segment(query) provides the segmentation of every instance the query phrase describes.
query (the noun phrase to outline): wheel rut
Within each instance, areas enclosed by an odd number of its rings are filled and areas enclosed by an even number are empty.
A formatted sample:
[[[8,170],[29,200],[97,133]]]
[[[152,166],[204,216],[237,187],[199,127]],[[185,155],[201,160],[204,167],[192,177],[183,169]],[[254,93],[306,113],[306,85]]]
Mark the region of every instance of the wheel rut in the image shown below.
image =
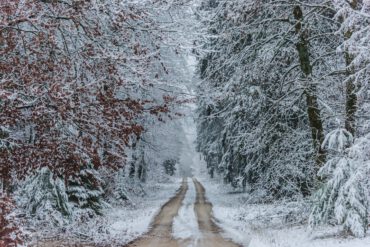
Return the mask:
[[[199,227],[202,233],[202,238],[198,241],[197,246],[202,247],[241,247],[230,240],[226,239],[221,236],[222,230],[220,227],[215,224],[213,214],[212,208],[212,204],[206,200],[205,194],[205,190],[202,184],[193,177],[193,181],[196,189],[196,201],[194,205]]]
[[[175,196],[169,200],[166,204],[162,206],[161,210],[156,217],[155,217],[148,233],[147,233],[125,246],[126,247],[207,247],[241,247],[230,240],[221,237],[222,229],[215,224],[212,208],[212,204],[206,200],[205,189],[199,181],[193,178],[193,182],[196,190],[196,200],[194,204],[194,210],[196,215],[199,228],[201,232],[201,238],[197,239],[188,239],[184,240],[174,239],[172,236],[172,227],[174,218],[178,215],[179,210],[185,197],[188,187],[187,179],[183,179],[182,184]]]
[[[150,228],[149,232],[145,234],[138,239],[133,242],[125,246],[129,247],[163,247],[180,247],[178,241],[172,238],[172,226],[174,217],[177,215],[180,208],[185,197],[188,187],[187,180],[183,178],[182,184],[175,196],[170,199],[167,203],[163,205],[159,213],[155,217]]]

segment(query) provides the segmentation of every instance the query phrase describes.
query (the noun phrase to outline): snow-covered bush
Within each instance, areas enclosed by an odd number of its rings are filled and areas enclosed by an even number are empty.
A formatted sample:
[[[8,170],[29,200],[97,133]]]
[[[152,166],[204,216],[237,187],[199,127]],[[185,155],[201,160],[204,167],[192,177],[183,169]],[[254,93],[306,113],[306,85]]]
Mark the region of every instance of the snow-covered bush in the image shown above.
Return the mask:
[[[103,181],[100,179],[99,174],[91,165],[82,167],[78,175],[69,178],[67,182],[67,191],[68,199],[72,206],[74,206],[79,213],[87,216],[92,217],[96,214],[100,215],[105,204],[103,197],[104,192],[102,186]]]
[[[163,162],[163,166],[166,174],[172,176],[175,174],[176,168],[177,160],[173,159],[169,159],[171,160],[166,160]]]
[[[45,167],[40,169],[33,175],[26,179],[18,195],[18,202],[22,208],[26,209],[26,214],[43,223],[55,225],[62,225],[67,222],[71,214],[71,206],[68,201],[68,197],[64,181],[58,177],[54,178],[53,173],[47,168]]]
[[[331,157],[320,170],[319,174],[325,181],[316,193],[316,200],[310,216],[309,223],[311,227],[321,224],[329,223],[342,225],[344,230],[349,232],[354,235],[360,237],[364,236],[368,227],[368,193],[366,190],[366,176],[368,173],[368,168],[370,159],[370,155],[367,150],[370,146],[370,135],[363,138],[359,138],[352,146],[353,140],[352,134],[342,128],[331,132],[327,135],[323,144],[330,150]]]
[[[110,203],[117,204],[121,204],[125,202],[130,200],[125,182],[126,178],[125,176],[124,169],[120,169],[115,175],[115,176],[110,179],[111,181],[105,183],[105,197],[108,201]]]

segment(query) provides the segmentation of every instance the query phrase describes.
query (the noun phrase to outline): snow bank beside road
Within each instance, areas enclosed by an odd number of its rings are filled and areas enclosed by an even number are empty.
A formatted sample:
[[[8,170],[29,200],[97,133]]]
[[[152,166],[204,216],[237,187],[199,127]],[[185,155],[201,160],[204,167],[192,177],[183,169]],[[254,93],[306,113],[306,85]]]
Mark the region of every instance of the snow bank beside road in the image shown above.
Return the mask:
[[[148,231],[151,222],[160,209],[163,204],[168,201],[168,199],[174,196],[178,188],[180,187],[182,179],[180,178],[168,183],[160,183],[148,189],[148,197],[144,200],[140,200],[132,207],[111,210],[107,217],[110,223],[108,227],[109,234],[111,238],[120,240],[120,243],[125,244],[133,240]]]
[[[298,226],[294,227],[284,227],[280,229],[267,229],[259,231],[254,233],[250,246],[257,247],[327,247],[366,247],[370,246],[370,235],[365,238],[361,239],[351,237],[345,238],[341,236],[335,235],[338,229],[328,228],[323,228],[314,232],[315,233],[309,232],[305,226]]]
[[[206,189],[206,195],[213,204],[213,209],[215,217],[220,227],[225,230],[225,238],[230,238],[234,241],[248,247],[341,247],[366,247],[370,246],[370,234],[368,233],[367,237],[361,239],[350,237],[343,237],[340,233],[339,228],[329,227],[323,227],[314,231],[309,231],[304,221],[310,209],[302,202],[282,202],[274,204],[247,204],[249,197],[247,193],[235,193],[231,188],[209,180],[206,176],[202,176],[201,181]]]

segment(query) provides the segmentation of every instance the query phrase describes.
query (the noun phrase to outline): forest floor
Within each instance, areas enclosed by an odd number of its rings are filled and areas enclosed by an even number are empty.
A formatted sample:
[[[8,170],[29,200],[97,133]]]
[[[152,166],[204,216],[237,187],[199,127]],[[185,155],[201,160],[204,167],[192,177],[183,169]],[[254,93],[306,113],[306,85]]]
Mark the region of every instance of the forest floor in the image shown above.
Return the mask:
[[[103,247],[122,246],[146,233],[153,219],[158,213],[163,205],[167,202],[169,198],[173,197],[180,186],[182,179],[169,177],[158,181],[154,184],[145,184],[140,192],[145,191],[145,195],[139,195],[138,191],[130,191],[130,198],[129,202],[111,206],[106,208],[102,216],[98,216],[85,222],[68,225],[63,229],[51,227],[45,227],[37,225],[26,225],[26,230],[30,238],[27,242],[27,246],[36,247],[67,247],[71,246],[78,247],[87,247],[94,246]],[[129,188],[137,188],[138,184],[132,184]]]
[[[234,190],[197,172],[197,179],[174,179],[146,188],[146,190],[152,190],[145,200],[138,198],[135,207],[112,208],[101,221],[92,222],[85,226],[76,228],[73,233],[82,233],[78,236],[90,236],[84,240],[78,240],[72,235],[59,235],[57,239],[36,241],[30,246],[48,247],[86,246],[98,247],[108,246],[145,247],[234,247],[297,247],[364,247],[370,246],[370,233],[366,238],[359,239],[343,235],[338,228],[328,227],[309,231],[304,220],[309,212],[307,203],[303,201],[283,201],[271,204],[261,203],[250,203],[249,193]],[[102,229],[96,231],[101,225],[106,226]]]
[[[223,236],[229,238],[244,247],[346,247],[366,247],[370,246],[370,232],[363,238],[356,238],[345,234],[339,227],[325,226],[315,229],[308,229],[306,220],[310,211],[310,206],[308,202],[302,199],[282,200],[277,202],[269,203],[252,202],[250,194],[242,191],[237,191],[228,186],[221,184],[216,180],[212,181],[205,175],[198,174],[200,182],[206,187],[208,199],[213,202],[213,211],[216,222],[224,231]]]

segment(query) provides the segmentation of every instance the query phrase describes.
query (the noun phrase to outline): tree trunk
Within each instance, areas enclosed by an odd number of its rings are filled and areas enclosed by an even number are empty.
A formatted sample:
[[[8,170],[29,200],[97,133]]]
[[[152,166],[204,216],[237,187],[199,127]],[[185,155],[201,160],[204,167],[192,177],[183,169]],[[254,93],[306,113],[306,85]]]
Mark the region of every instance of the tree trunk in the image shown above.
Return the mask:
[[[355,116],[357,109],[357,99],[356,90],[354,82],[354,78],[352,77],[354,73],[353,69],[350,67],[353,60],[353,56],[347,51],[345,52],[346,64],[347,67],[346,72],[347,77],[346,84],[346,108],[345,125],[345,129],[350,132],[354,137],[356,128],[355,124]]]
[[[354,75],[354,70],[350,63],[352,63],[354,58],[352,54],[347,50],[345,52],[346,70],[346,74],[347,78],[346,83],[346,108],[345,125],[345,129],[350,132],[353,136],[355,136],[356,126],[355,120],[355,116],[357,109],[357,102],[356,87],[355,87],[353,75]],[[352,1],[348,3],[350,4],[351,8],[356,9],[357,9],[358,5],[358,4],[357,0],[352,0]],[[350,39],[352,35],[352,34],[351,30],[344,34],[345,41],[346,40]]]
[[[307,107],[307,112],[310,126],[312,134],[313,144],[315,150],[317,154],[315,159],[317,168],[318,169],[325,163],[326,159],[326,152],[321,146],[322,141],[323,143],[324,137],[323,122],[321,117],[321,113],[319,108],[317,96],[317,90],[316,86],[312,81],[311,74],[312,76],[312,66],[310,63],[307,34],[302,28],[302,24],[303,14],[301,8],[298,6],[296,6],[293,12],[294,16],[297,21],[295,28],[296,33],[300,41],[295,45],[299,55],[301,69],[306,79],[308,84],[305,92]]]
[[[10,166],[9,164],[7,165],[1,164],[0,167],[0,194],[3,193],[7,194],[8,193],[10,192],[10,184],[11,186],[10,180],[11,174],[10,170]],[[0,141],[1,139],[5,139],[9,136],[7,132],[3,131],[0,127]],[[6,148],[2,147],[4,148],[0,148],[0,152],[7,152]],[[0,157],[1,159],[1,155],[0,153]]]

